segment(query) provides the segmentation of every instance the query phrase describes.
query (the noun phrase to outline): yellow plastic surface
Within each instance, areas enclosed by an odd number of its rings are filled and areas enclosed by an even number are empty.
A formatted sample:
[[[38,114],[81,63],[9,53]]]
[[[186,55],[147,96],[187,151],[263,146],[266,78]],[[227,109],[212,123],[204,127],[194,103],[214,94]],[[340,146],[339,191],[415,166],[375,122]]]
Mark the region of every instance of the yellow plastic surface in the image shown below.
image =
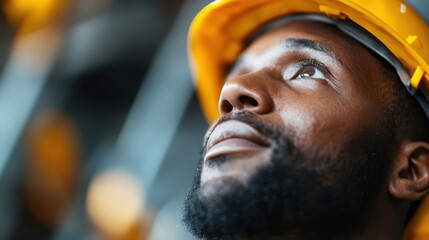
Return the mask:
[[[424,72],[422,68],[419,66],[418,66],[411,78],[410,82],[411,86],[415,89],[417,89],[420,83],[423,76],[424,76]]]
[[[429,197],[425,197],[427,198],[421,203],[418,210],[411,221],[408,225],[403,238],[405,240],[428,240],[429,238]]]

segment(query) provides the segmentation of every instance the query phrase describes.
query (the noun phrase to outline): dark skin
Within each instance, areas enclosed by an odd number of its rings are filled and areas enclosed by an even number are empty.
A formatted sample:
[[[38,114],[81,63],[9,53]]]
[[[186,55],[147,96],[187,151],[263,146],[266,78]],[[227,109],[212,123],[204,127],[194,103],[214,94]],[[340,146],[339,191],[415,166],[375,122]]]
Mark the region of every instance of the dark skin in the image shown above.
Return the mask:
[[[246,49],[228,76],[222,91],[219,103],[219,110],[222,115],[244,110],[253,112],[262,120],[277,127],[292,136],[295,144],[310,153],[324,153],[335,157],[340,147],[353,136],[370,132],[376,137],[386,119],[384,112],[390,102],[390,97],[385,88],[382,63],[370,52],[358,43],[331,26],[315,22],[301,21],[294,21],[281,26],[261,36]],[[356,234],[353,239],[401,239],[406,215],[411,201],[422,199],[429,191],[429,144],[424,141],[417,141],[403,132],[395,143],[396,152],[384,187],[371,207],[372,211],[364,231]],[[202,191],[209,195],[216,191],[216,182],[232,179],[245,183],[256,169],[267,164],[269,160],[269,151],[257,133],[243,123],[231,121],[216,127],[210,136],[207,154],[204,159],[201,180]],[[214,170],[208,166],[211,160],[226,155],[229,159],[222,171]],[[233,134],[232,138],[224,139],[224,134]],[[298,233],[293,239],[301,239]],[[240,132],[234,135],[234,131]]]

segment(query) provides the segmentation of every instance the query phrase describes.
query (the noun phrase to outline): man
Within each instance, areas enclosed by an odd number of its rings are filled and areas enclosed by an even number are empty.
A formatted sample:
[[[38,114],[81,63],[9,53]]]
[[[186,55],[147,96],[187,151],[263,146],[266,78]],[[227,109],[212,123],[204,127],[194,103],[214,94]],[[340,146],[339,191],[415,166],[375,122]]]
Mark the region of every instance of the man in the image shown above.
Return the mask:
[[[402,239],[406,227],[417,220],[410,220],[410,216],[417,215],[415,208],[429,191],[429,128],[426,90],[428,83],[427,50],[423,50],[429,36],[429,29],[409,6],[399,1],[322,1],[284,0],[272,1],[226,0],[213,3],[204,9],[195,19],[190,31],[190,52],[202,104],[209,119],[214,120],[212,94],[218,94],[216,85],[224,80],[218,103],[219,117],[209,130],[203,145],[202,156],[192,188],[185,203],[184,222],[192,233],[203,239]],[[386,18],[390,5],[398,6],[390,11],[405,11],[405,18],[420,26],[419,47],[409,37],[405,42],[401,34],[407,30],[396,29],[396,39],[386,38],[394,24]],[[422,234],[418,235],[410,229],[404,238],[425,239]],[[368,21],[376,13],[381,15],[380,19]],[[413,61],[408,57],[415,53]]]

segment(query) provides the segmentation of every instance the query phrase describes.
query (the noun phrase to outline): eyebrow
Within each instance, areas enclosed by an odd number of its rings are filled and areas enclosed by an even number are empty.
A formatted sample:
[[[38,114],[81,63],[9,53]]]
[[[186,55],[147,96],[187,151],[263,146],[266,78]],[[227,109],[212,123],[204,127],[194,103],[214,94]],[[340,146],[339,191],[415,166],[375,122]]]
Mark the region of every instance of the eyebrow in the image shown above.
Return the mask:
[[[341,60],[327,45],[322,42],[308,39],[296,38],[289,38],[281,41],[281,46],[285,49],[308,49],[320,52],[325,54],[343,66],[344,66],[343,62]]]
[[[308,39],[300,38],[286,38],[288,39],[283,39],[280,43],[281,47],[286,50],[293,49],[301,50],[304,49],[309,49],[311,50],[320,52],[326,55],[330,58],[337,62],[343,67],[349,70],[349,67],[345,65],[342,61],[325,43],[318,41]],[[243,64],[244,60],[246,57],[245,56],[237,59],[235,63],[231,65],[227,71],[228,75],[233,70],[239,67]]]

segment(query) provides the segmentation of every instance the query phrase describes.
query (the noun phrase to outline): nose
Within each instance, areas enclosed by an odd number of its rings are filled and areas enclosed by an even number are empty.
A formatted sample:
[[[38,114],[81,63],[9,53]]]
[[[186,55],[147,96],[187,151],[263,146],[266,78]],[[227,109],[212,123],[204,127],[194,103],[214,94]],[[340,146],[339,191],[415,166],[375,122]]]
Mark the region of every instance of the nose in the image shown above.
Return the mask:
[[[256,73],[252,73],[239,76],[231,79],[226,82],[222,90],[218,106],[220,114],[224,115],[233,111],[244,110],[252,111],[253,113],[261,115],[269,113],[274,109],[274,102],[265,84],[266,79],[264,79]]]

